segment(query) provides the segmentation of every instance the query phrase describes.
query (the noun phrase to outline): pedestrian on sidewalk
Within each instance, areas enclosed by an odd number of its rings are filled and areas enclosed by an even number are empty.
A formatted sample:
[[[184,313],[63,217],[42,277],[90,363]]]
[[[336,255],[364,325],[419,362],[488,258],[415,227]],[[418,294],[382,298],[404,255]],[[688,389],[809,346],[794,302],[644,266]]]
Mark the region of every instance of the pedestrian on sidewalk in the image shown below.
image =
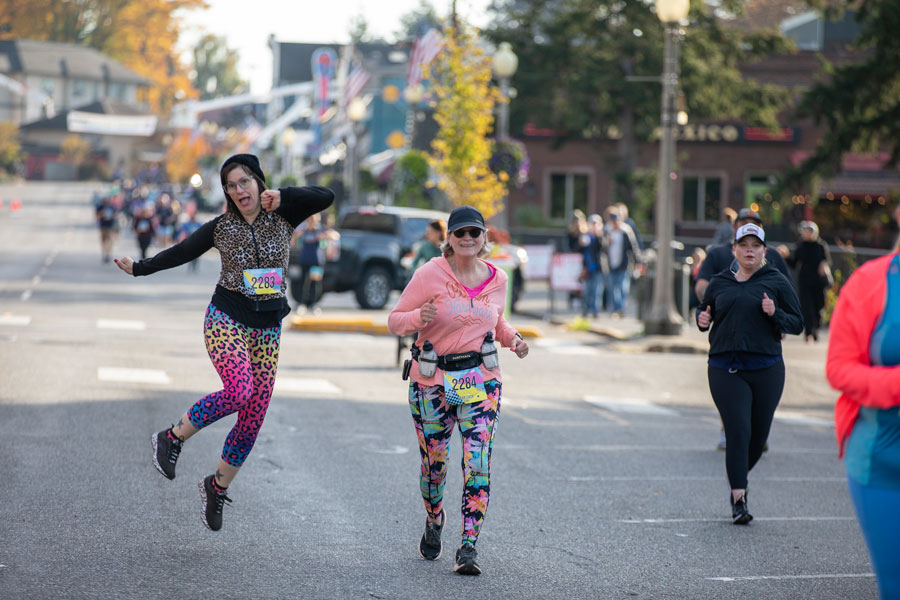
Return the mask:
[[[841,393],[835,407],[835,429],[840,455],[844,458],[849,490],[860,526],[867,544],[882,600],[900,600],[900,555],[895,547],[900,535],[900,522],[896,515],[900,500],[900,374],[900,241],[889,255],[866,262],[853,272],[841,289],[830,323],[826,373],[829,383]],[[900,225],[900,208],[894,216]]]
[[[802,318],[798,299],[789,280],[770,264],[763,263],[766,247],[764,230],[755,224],[746,224],[737,230],[733,251],[738,263],[737,273],[727,269],[713,276],[697,311],[697,324],[702,332],[711,329],[708,368],[709,387],[723,424],[726,438],[726,469],[731,491],[729,496],[734,524],[746,524],[753,520],[747,505],[748,473],[762,456],[775,411],[784,388],[785,374],[781,343],[782,334],[799,334],[802,330]]]
[[[420,488],[426,511],[425,531],[418,545],[418,552],[425,560],[437,560],[442,554],[441,534],[446,522],[443,500],[449,444],[454,427],[459,426],[463,445],[462,543],[456,553],[454,572],[466,575],[480,575],[475,546],[489,502],[491,453],[501,402],[501,377],[494,339],[523,359],[528,353],[528,345],[503,316],[506,303],[507,275],[481,258],[488,255],[485,224],[482,214],[473,207],[463,206],[452,210],[448,222],[448,236],[442,247],[443,256],[431,260],[414,273],[388,319],[389,330],[396,336],[418,332],[418,340],[413,349],[413,360],[403,374],[411,377],[408,398],[421,453]]]
[[[292,237],[292,244],[298,244],[300,248],[299,261],[301,272],[301,277],[299,281],[299,290],[292,291],[292,295],[301,302],[297,307],[299,315],[309,312],[318,313],[316,305],[322,293],[322,283],[324,276],[324,258],[321,251],[322,242],[327,240],[328,235],[325,229],[321,225],[319,214],[313,214],[295,231]]]
[[[605,267],[604,279],[607,296],[607,306],[614,316],[623,317],[629,288],[634,265],[641,264],[642,260],[642,255],[633,230],[628,224],[623,222],[619,209],[615,206],[610,206],[606,212],[606,219],[607,223],[605,231],[602,262]]]
[[[214,247],[219,251],[222,265],[219,279],[204,319],[204,335],[209,356],[223,383],[223,388],[200,399],[171,427],[151,436],[153,465],[168,479],[174,479],[176,463],[184,443],[199,430],[232,413],[238,413],[237,421],[227,437],[215,473],[199,481],[203,523],[216,532],[222,527],[222,512],[225,502],[232,502],[225,492],[252,449],[264,419],[273,390],[280,345],[281,321],[290,311],[285,295],[290,239],[296,226],[311,215],[326,209],[333,201],[333,191],[320,187],[292,187],[269,191],[257,157],[249,154],[238,154],[226,159],[219,176],[226,195],[226,211],[203,225],[186,239],[150,258],[135,262],[129,257],[116,259],[117,266],[126,273],[135,276],[147,275],[190,262]]]
[[[813,221],[801,221],[799,229],[802,240],[786,260],[788,265],[797,270],[796,284],[804,320],[804,333],[806,342],[818,340],[818,331],[821,326],[821,317],[825,304],[825,292],[833,283],[830,266],[831,256],[827,245],[820,239],[818,226]]]
[[[582,282],[582,317],[597,317],[604,292],[604,274],[601,264],[601,258],[603,243],[603,222],[601,216],[593,213],[588,219],[588,231],[581,236],[582,270],[581,276]]]

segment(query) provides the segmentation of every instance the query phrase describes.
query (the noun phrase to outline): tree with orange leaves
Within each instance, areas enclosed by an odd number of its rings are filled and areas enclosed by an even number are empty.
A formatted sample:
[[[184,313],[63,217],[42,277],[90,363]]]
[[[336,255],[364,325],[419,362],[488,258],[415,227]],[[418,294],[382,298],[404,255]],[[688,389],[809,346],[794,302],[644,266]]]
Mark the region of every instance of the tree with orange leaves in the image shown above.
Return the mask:
[[[188,70],[180,61],[175,47],[180,31],[174,12],[179,10],[207,8],[206,0],[84,0],[72,1],[46,0],[0,0],[0,39],[16,39],[20,38],[80,44],[95,48],[152,81],[147,97],[143,98],[158,115],[166,114],[174,103],[184,98],[197,96],[188,77]]]

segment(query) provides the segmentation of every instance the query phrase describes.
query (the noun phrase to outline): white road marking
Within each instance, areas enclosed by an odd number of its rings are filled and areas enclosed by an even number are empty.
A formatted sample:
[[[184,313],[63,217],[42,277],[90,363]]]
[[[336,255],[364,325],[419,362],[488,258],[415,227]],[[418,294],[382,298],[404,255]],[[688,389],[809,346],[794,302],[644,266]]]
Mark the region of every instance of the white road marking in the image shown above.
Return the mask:
[[[170,380],[165,371],[150,369],[140,369],[109,367],[98,367],[98,379],[102,381],[113,382],[136,383],[169,384]]]
[[[569,346],[552,346],[548,347],[549,351],[554,354],[567,355],[591,355],[591,356],[600,354],[599,350],[590,346],[576,345]]]
[[[274,391],[281,393],[290,393],[292,392],[306,394],[340,394],[342,390],[327,380],[323,379],[303,378],[289,378],[277,377],[275,383]]]
[[[712,446],[698,446],[694,447],[686,446],[646,445],[610,444],[591,444],[587,445],[557,445],[552,448],[558,450],[584,452],[618,452],[623,451],[634,452],[653,451],[676,452],[708,452],[712,450]],[[778,454],[834,454],[834,449],[790,448],[784,448],[778,447]]]
[[[402,446],[396,446],[396,445],[389,448],[378,448],[370,447],[366,449],[369,451],[378,454],[383,454],[394,455],[405,454],[409,452],[409,448]]]
[[[744,581],[773,580],[797,580],[820,579],[864,578],[874,578],[874,573],[849,573],[847,574],[816,574],[794,575],[771,575],[749,576],[723,577],[709,577],[704,579],[711,581],[729,582]]]
[[[635,398],[620,398],[593,396],[584,396],[584,400],[589,403],[609,410],[615,412],[626,413],[649,414],[672,416],[677,416],[678,412],[672,409],[663,407],[655,404],[645,399]]]
[[[104,329],[133,330],[146,330],[146,324],[144,321],[132,320],[99,319],[98,319],[96,323],[97,328]]]
[[[671,518],[669,519],[626,519],[616,520],[620,523],[635,524],[654,524],[677,523],[727,522],[731,523],[733,519],[723,518]],[[856,521],[856,517],[755,517],[753,521],[778,521],[829,522],[835,522]]]
[[[781,410],[776,410],[774,417],[775,419],[783,422],[802,425],[808,425],[832,427],[834,424],[832,420],[808,416],[801,412]]]
[[[721,476],[570,476],[566,479],[575,482],[589,482],[593,481],[604,482],[628,482],[651,481],[661,482],[670,481],[721,481]],[[795,477],[774,476],[770,477],[754,477],[754,481],[761,481],[795,483],[846,483],[846,477]]]
[[[6,325],[25,326],[29,325],[31,321],[31,317],[26,315],[16,315],[9,313],[0,314],[0,325]]]

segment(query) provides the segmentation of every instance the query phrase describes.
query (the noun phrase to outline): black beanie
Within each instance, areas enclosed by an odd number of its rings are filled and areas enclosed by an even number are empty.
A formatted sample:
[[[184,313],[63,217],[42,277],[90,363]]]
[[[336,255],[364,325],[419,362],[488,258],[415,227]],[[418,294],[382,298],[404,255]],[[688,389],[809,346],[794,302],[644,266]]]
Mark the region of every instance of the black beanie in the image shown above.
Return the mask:
[[[239,164],[246,167],[264,183],[267,181],[261,168],[257,156],[250,154],[237,154],[230,157],[225,161],[220,170],[220,177],[223,188],[226,183],[226,168],[230,165],[235,164]]]

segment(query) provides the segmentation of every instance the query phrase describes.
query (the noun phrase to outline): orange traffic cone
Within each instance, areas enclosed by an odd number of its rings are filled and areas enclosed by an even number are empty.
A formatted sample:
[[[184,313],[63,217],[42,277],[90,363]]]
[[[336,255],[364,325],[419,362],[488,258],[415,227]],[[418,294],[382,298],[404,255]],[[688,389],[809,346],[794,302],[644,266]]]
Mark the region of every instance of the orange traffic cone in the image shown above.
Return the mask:
[[[10,210],[13,211],[17,211],[21,209],[21,201],[17,198],[15,198],[11,201],[10,206]]]

